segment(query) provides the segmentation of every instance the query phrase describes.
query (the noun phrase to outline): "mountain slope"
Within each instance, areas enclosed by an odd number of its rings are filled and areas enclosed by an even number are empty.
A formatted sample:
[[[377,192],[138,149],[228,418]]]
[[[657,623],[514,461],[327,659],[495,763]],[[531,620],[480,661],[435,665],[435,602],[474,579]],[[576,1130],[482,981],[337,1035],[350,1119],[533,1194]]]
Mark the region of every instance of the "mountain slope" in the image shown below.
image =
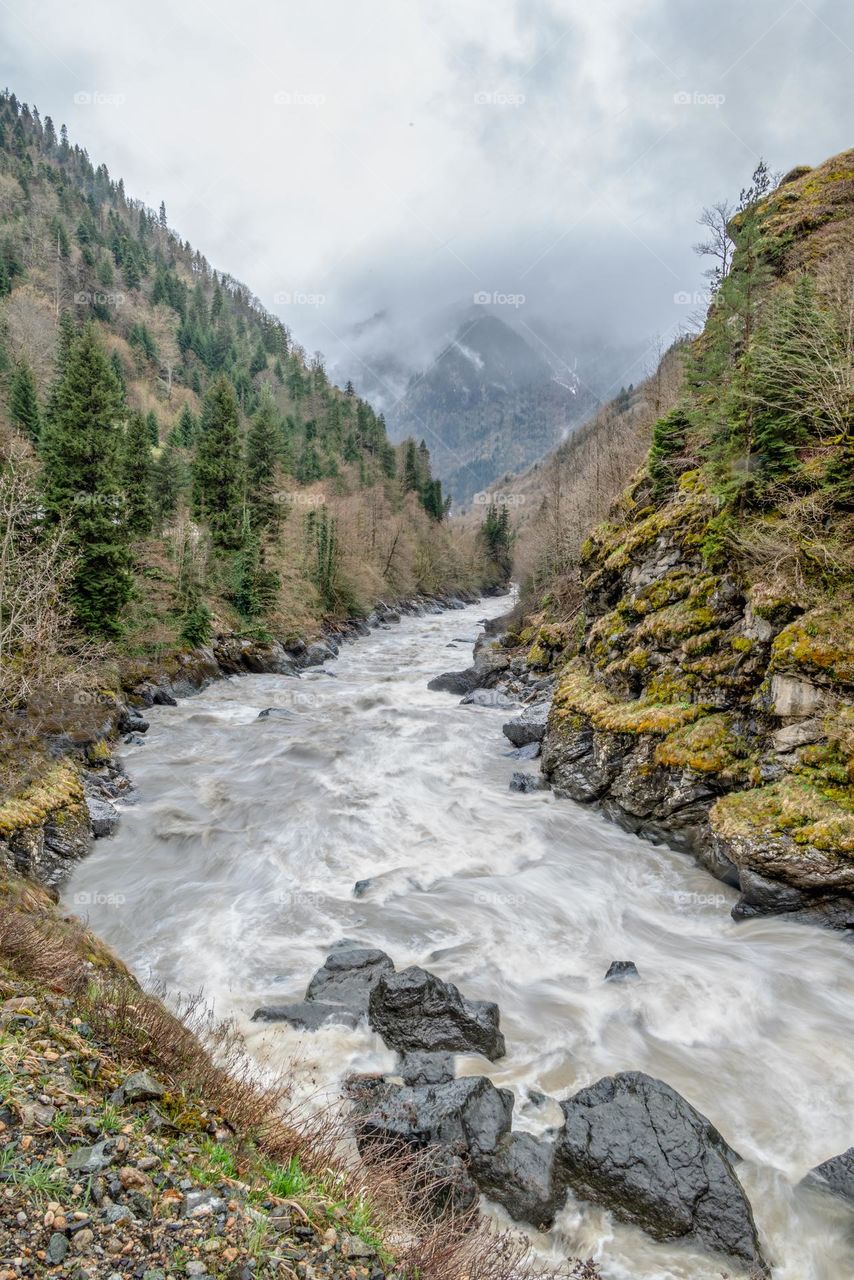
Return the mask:
[[[654,423],[647,461],[613,506],[609,517],[562,566],[563,579],[541,575],[540,584],[554,587],[520,635],[534,664],[557,671],[557,686],[543,753],[543,769],[557,790],[582,802],[596,802],[625,826],[693,851],[714,874],[741,889],[737,916],[777,912],[849,928],[854,924],[854,491],[851,315],[854,310],[854,151],[812,169],[796,169],[773,191],[763,190],[762,176],[731,225],[734,265],[715,298],[703,332],[684,352],[684,380],[673,396],[671,410]]]
[[[464,502],[508,472],[520,471],[547,452],[593,407],[593,397],[568,375],[557,376],[548,361],[516,331],[495,316],[478,310],[469,316],[431,366],[410,381],[405,397],[389,414],[390,429],[397,438],[410,435],[424,437],[430,449],[435,469],[457,502]]]

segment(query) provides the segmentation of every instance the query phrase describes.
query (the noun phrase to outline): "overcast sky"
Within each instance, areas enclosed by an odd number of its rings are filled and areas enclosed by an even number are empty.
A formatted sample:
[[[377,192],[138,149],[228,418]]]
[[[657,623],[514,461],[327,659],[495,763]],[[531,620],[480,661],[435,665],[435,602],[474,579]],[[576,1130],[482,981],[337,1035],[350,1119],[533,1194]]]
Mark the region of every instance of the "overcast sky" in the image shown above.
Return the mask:
[[[691,251],[699,208],[744,186],[760,154],[774,170],[814,162],[854,145],[854,5],[845,0],[536,0],[244,0],[150,0],[132,5],[110,0],[6,0],[0,8],[0,76],[16,94],[69,128],[70,136],[154,208],[165,199],[171,223],[215,264],[243,280],[312,349],[319,346],[337,367],[354,373],[385,348],[417,363],[452,309],[494,293],[512,321],[539,333],[568,359],[574,336],[633,343],[673,332],[693,308],[682,299],[702,287],[702,266]]]

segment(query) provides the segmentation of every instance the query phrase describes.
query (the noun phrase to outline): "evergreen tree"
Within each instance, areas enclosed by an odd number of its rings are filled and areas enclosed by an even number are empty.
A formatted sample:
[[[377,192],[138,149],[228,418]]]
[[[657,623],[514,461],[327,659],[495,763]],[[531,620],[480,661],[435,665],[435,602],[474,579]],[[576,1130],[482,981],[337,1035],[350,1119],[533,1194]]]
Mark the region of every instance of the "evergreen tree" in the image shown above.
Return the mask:
[[[152,465],[152,482],[153,506],[156,519],[161,524],[175,514],[182,485],[181,470],[173,449],[168,445],[162,449]]]
[[[196,438],[197,426],[196,420],[188,405],[184,404],[176,422],[171,431],[168,438],[169,444],[175,447],[188,448],[192,446]]]
[[[279,583],[278,576],[265,568],[263,552],[258,534],[249,530],[235,562],[233,602],[241,615],[247,620],[252,620],[267,612],[274,602]]]
[[[9,409],[12,420],[28,437],[34,445],[38,445],[41,426],[41,416],[35,382],[29,364],[22,358],[16,365],[10,385]]]
[[[70,597],[79,621],[87,630],[109,636],[118,635],[120,614],[131,593],[131,581],[125,531],[122,524],[119,455],[122,437],[120,394],[109,363],[92,326],[87,326],[70,347],[43,435],[43,477],[45,517],[51,521],[66,520],[71,544],[78,557]]]
[[[403,487],[405,492],[418,491],[420,486],[419,476],[418,457],[414,440],[409,439],[406,443],[404,452],[403,469]]]
[[[250,364],[250,372],[253,376],[267,369],[267,353],[264,345],[263,340],[259,339]]]
[[[208,522],[214,544],[223,548],[236,548],[240,545],[242,528],[243,480],[238,406],[231,383],[224,377],[220,377],[206,394],[203,405],[196,455],[193,466],[193,503],[195,516]]]
[[[127,386],[125,370],[120,354],[117,350],[112,350],[109,360],[123,399],[127,394]]]
[[[130,415],[125,431],[121,462],[121,476],[125,494],[125,507],[127,527],[132,534],[144,537],[150,534],[153,524],[152,478],[153,472],[151,452],[150,434],[146,421],[137,410]]]
[[[273,522],[276,510],[274,489],[278,428],[276,407],[268,388],[264,389],[259,407],[252,419],[246,442],[247,501],[252,529],[261,530]]]
[[[152,447],[157,447],[159,443],[159,426],[156,414],[153,409],[148,411],[145,417],[145,425],[148,435],[149,442]]]
[[[683,452],[690,423],[684,411],[678,408],[659,420],[653,425],[652,442],[648,458],[648,470],[653,486],[653,497],[660,501],[674,485],[676,474],[671,460]]]
[[[499,581],[505,583],[509,580],[512,568],[511,552],[512,542],[512,535],[509,524],[509,514],[506,505],[499,506],[492,501],[488,506],[485,518],[480,529],[480,536],[490,559],[494,563]]]

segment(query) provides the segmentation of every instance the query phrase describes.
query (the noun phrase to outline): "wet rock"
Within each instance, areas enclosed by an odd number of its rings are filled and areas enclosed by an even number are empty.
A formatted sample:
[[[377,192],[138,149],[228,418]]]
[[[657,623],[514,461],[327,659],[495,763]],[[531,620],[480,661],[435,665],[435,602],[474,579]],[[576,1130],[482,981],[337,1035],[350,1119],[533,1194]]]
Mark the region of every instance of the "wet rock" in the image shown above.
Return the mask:
[[[49,1265],[56,1266],[63,1263],[67,1254],[69,1245],[68,1239],[63,1233],[57,1232],[53,1232],[49,1241],[46,1253],[46,1260]]]
[[[416,1086],[447,1083],[453,1080],[455,1076],[454,1056],[447,1052],[430,1052],[410,1051],[402,1054],[396,1072],[407,1086]]]
[[[825,1190],[854,1204],[854,1145],[846,1151],[825,1161],[811,1170],[802,1181],[802,1185]]]
[[[503,725],[503,733],[518,749],[534,742],[542,742],[545,735],[549,707],[547,703],[543,702],[527,709],[523,714],[508,722]]]
[[[258,715],[257,719],[275,719],[292,720],[298,718],[296,713],[290,709],[278,707],[268,707],[261,710]]]
[[[337,649],[332,646],[329,641],[318,641],[307,646],[302,658],[302,666],[322,666],[327,661],[337,656]]]
[[[566,1119],[557,1141],[556,1172],[581,1197],[603,1205],[621,1219],[638,1225],[657,1240],[690,1238],[704,1247],[736,1259],[767,1275],[749,1202],[733,1170],[734,1154],[709,1120],[666,1084],[637,1071],[604,1078],[560,1104]]]
[[[579,802],[590,802],[601,798],[619,775],[628,746],[615,735],[595,733],[590,725],[584,724],[580,728],[546,735],[543,742],[543,770],[558,795],[564,795]]]
[[[496,1154],[502,1139],[510,1132],[514,1096],[507,1090],[499,1090],[485,1077],[468,1077],[444,1084],[418,1087],[387,1087],[376,1104],[359,1120],[357,1134],[360,1149],[371,1143],[401,1143],[415,1151],[436,1144],[449,1148],[453,1154],[469,1157],[473,1168],[479,1159]]]
[[[509,790],[514,792],[525,793],[530,793],[545,789],[546,784],[540,775],[521,771],[514,771],[511,777],[509,785]]]
[[[740,868],[739,879],[742,896],[733,908],[732,915],[737,919],[751,918],[756,915],[777,914],[798,911],[805,903],[804,895],[796,888],[768,878],[746,868]]]
[[[605,981],[617,981],[632,977],[639,977],[639,972],[633,961],[612,961],[605,975]]]
[[[109,801],[99,798],[87,795],[86,802],[93,835],[97,838],[105,837],[111,835],[117,827],[120,820],[118,812]]]
[[[493,1154],[478,1160],[476,1170],[477,1180],[483,1192],[506,1209],[515,1220],[526,1222],[536,1228],[552,1226],[556,1214],[566,1197],[566,1187],[555,1181],[554,1174],[555,1145],[526,1133],[511,1133],[502,1140]]]
[[[478,674],[472,667],[464,671],[447,672],[435,677],[428,682],[428,690],[447,692],[454,694],[465,695],[478,688],[480,683]]]
[[[384,974],[372,990],[369,1005],[369,1022],[390,1047],[399,1050],[449,1050],[455,1052],[477,1052],[492,1060],[503,1056],[505,1049],[504,1039],[499,1029],[499,1010],[495,1003],[484,1001],[471,1001],[463,997],[455,985],[448,983],[419,967],[414,966],[395,974]]]
[[[471,1176],[466,1160],[444,1148],[435,1146],[424,1150],[419,1157],[418,1172],[421,1176],[420,1184],[423,1188],[419,1198],[419,1205],[425,1202],[440,1216],[450,1212],[460,1216],[474,1208],[479,1198],[479,1188]]]
[[[126,734],[145,734],[151,726],[136,708],[125,707],[120,716],[117,727],[119,733]]]
[[[516,760],[533,760],[538,758],[541,754],[541,743],[537,742],[531,742],[511,753]]]
[[[381,950],[357,946],[337,948],[330,953],[323,965],[312,978],[306,992],[306,1001],[321,1001],[347,1007],[360,1014],[367,1014],[370,993],[384,973],[394,973],[394,965],[389,956]]]
[[[327,1025],[342,1025],[348,1027],[356,1027],[360,1016],[349,1007],[316,1001],[307,1001],[284,1005],[261,1006],[254,1011],[251,1021],[286,1022],[300,1030],[314,1030]]]

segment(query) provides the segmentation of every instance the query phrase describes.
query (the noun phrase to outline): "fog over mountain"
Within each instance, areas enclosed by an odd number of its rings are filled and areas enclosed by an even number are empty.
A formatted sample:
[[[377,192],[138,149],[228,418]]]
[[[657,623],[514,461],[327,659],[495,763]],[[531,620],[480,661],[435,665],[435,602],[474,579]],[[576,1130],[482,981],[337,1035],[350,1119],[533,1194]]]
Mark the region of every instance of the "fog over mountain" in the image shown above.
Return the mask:
[[[412,375],[422,373],[442,352],[478,296],[557,367],[582,380],[594,397],[605,398],[642,374],[659,339],[670,340],[695,312],[703,267],[692,251],[699,208],[741,189],[761,154],[773,170],[819,160],[849,144],[854,13],[844,0],[739,3],[727,0],[711,9],[664,0],[641,7],[627,0],[596,7],[573,0],[472,0],[463,7],[443,0],[427,8],[379,1],[365,9],[337,0],[292,14],[290,6],[231,7],[222,0],[131,9],[95,1],[84,34],[71,8],[53,0],[35,0],[0,13],[2,77],[123,176],[128,189],[156,206],[163,198],[180,233],[249,285],[309,349],[322,349],[336,378],[349,378],[390,414]]]

